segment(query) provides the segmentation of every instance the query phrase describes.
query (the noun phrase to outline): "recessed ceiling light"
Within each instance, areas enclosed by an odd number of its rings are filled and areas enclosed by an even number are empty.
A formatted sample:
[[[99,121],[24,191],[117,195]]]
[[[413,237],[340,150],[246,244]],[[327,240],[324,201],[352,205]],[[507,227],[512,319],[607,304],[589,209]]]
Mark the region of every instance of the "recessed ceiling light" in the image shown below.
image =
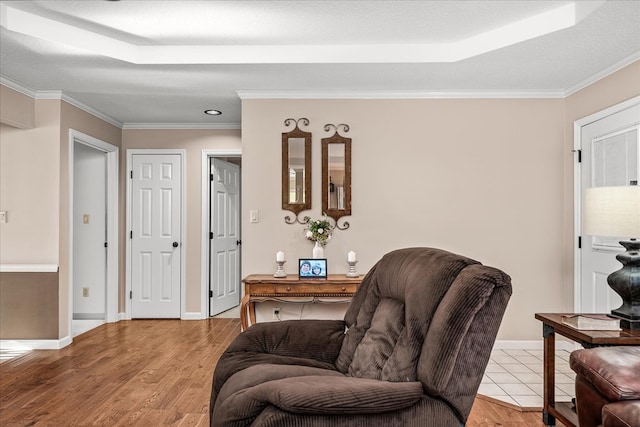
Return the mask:
[[[222,113],[221,111],[213,109],[209,109],[204,111],[204,113],[208,115],[212,115],[214,116],[221,115]]]

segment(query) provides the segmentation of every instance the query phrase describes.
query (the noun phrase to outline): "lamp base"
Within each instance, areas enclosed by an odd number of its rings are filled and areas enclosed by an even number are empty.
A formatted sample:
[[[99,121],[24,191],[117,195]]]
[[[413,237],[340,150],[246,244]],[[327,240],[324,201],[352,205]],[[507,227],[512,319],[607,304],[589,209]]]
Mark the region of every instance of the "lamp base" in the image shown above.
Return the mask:
[[[608,284],[617,294],[621,296],[623,303],[620,307],[611,311],[611,316],[621,319],[621,326],[623,329],[640,330],[640,240],[632,239],[629,241],[621,241],[620,244],[626,248],[626,252],[617,255],[616,259],[624,265],[621,269],[610,274],[607,279]]]

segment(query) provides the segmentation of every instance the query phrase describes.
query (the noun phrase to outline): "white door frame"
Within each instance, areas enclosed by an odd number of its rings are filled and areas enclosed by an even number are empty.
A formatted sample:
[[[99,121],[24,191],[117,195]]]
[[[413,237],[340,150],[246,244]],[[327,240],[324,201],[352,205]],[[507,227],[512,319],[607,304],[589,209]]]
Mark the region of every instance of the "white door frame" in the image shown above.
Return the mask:
[[[126,302],[125,319],[132,319],[131,299],[129,297],[132,290],[131,275],[131,238],[129,238],[132,225],[132,205],[131,201],[132,193],[132,180],[130,179],[133,162],[133,155],[140,154],[148,155],[159,154],[171,154],[180,156],[181,171],[181,198],[180,202],[181,222],[180,227],[181,243],[178,249],[181,253],[180,274],[181,301],[180,316],[181,319],[186,319],[186,282],[185,259],[185,248],[187,243],[186,230],[185,202],[186,198],[185,188],[185,168],[186,150],[182,149],[127,149],[126,176],[127,183],[126,188],[126,233],[125,272],[125,285],[126,289],[125,298]]]
[[[215,157],[241,157],[242,153],[241,149],[214,149],[210,150],[204,149],[201,155],[201,177],[202,181],[201,190],[201,252],[201,319],[208,319],[209,305],[209,246],[210,242],[209,235],[209,220],[210,198],[209,188],[210,178],[210,158]]]
[[[582,233],[582,213],[581,208],[582,204],[581,195],[581,168],[575,162],[574,173],[574,307],[573,312],[577,313],[581,313],[581,254],[578,245],[578,240]],[[574,122],[574,136],[573,151],[577,153],[581,148],[582,132],[582,128],[594,122],[616,113],[634,106],[640,103],[640,95],[575,121]]]
[[[72,340],[73,300],[73,290],[74,286],[73,271],[73,240],[73,230],[74,171],[74,145],[76,141],[105,153],[107,161],[106,216],[106,236],[108,244],[106,262],[106,305],[105,310],[107,322],[111,323],[120,320],[118,314],[118,273],[119,269],[118,260],[119,247],[118,234],[119,223],[118,218],[118,200],[119,188],[118,181],[119,147],[73,129],[69,129],[69,160],[69,254],[68,261],[69,287],[68,296],[69,300],[68,307],[68,313],[69,335]]]

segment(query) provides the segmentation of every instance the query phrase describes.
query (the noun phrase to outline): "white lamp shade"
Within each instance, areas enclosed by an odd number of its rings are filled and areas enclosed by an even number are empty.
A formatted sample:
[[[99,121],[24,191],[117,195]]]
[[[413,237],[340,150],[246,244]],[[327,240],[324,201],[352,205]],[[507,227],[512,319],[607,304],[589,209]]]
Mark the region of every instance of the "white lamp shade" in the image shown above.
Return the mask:
[[[588,188],[585,193],[583,219],[583,233],[588,235],[609,236],[632,238],[640,237],[640,186],[618,186],[616,187],[598,187]]]

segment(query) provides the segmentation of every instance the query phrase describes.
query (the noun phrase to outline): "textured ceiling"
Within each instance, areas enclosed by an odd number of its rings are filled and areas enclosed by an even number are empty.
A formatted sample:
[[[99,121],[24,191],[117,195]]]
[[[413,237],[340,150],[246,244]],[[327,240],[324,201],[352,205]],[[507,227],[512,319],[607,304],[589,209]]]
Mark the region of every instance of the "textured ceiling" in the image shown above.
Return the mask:
[[[240,122],[240,92],[250,97],[266,91],[272,96],[360,96],[561,96],[586,81],[640,57],[640,1],[579,2],[577,25],[454,62],[396,61],[361,59],[360,53],[372,48],[385,52],[408,47],[417,50],[423,45],[456,43],[485,32],[567,5],[570,1],[129,1],[1,1],[3,7],[60,24],[64,24],[117,42],[146,47],[174,46],[178,51],[194,47],[230,46],[247,53],[243,57],[226,63],[138,64],[112,58],[77,46],[82,43],[50,41],[37,24],[28,35],[10,29],[5,8],[0,36],[0,74],[5,82],[14,82],[40,94],[57,90],[123,124],[210,124],[214,126],[237,126]],[[312,60],[319,46],[336,52],[348,45],[350,54],[342,58]],[[266,53],[273,49],[285,49],[286,63],[271,63]],[[222,109],[223,115],[211,118],[201,112],[208,108]],[[264,58],[251,63],[251,53]]]

